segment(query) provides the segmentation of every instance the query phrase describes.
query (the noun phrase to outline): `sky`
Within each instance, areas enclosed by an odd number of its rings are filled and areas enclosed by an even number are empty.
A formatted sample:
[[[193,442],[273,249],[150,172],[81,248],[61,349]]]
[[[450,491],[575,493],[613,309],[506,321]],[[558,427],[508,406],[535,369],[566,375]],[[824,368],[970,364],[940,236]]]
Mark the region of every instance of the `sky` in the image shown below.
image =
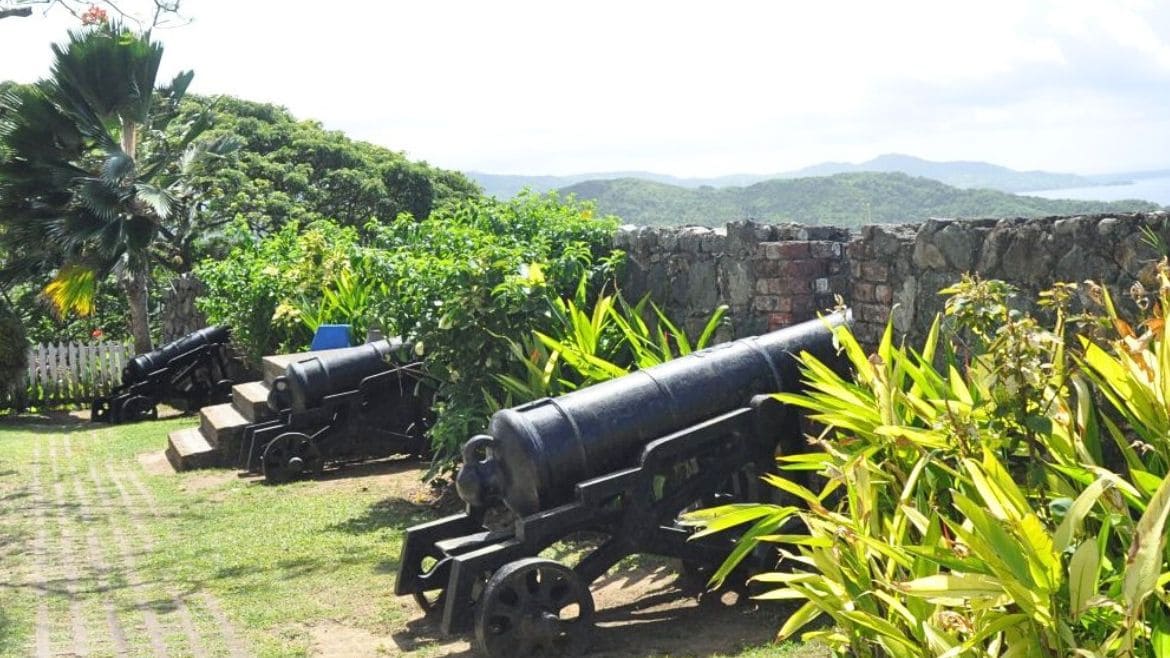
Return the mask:
[[[1158,0],[803,1],[669,0],[511,1],[384,0],[319,2],[251,0],[182,0],[190,24],[154,33],[166,45],[163,74],[195,69],[194,92],[225,93],[286,106],[296,115],[446,168],[495,173],[550,174],[638,170],[685,176],[781,172],[829,160],[859,162],[891,151],[936,160],[980,160],[1017,168],[1090,174],[1170,168],[1170,3]],[[78,21],[61,10],[0,20],[0,79],[31,81],[48,74],[52,44]],[[125,0],[125,7],[143,7],[141,0]]]

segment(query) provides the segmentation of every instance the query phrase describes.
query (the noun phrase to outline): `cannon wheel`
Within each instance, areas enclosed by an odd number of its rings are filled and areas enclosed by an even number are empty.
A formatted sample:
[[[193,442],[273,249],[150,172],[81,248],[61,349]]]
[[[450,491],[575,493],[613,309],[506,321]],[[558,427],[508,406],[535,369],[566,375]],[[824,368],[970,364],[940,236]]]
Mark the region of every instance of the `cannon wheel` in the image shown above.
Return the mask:
[[[281,484],[289,481],[306,471],[315,472],[319,470],[321,465],[320,451],[310,438],[302,433],[286,432],[275,437],[265,448],[262,457],[262,464],[265,481],[271,484]]]
[[[143,420],[157,420],[158,416],[158,411],[157,406],[153,401],[146,397],[142,396],[133,396],[126,400],[123,405],[121,411],[122,420],[132,422]]]
[[[477,647],[481,652],[491,657],[542,655],[580,655],[586,650],[593,623],[594,603],[587,585],[573,570],[557,562],[541,558],[526,558],[509,563],[497,571],[487,582],[477,610],[475,628]]]
[[[427,617],[443,610],[445,603],[446,588],[438,588],[433,590],[413,591],[413,597],[416,603]],[[432,550],[421,558],[418,567],[420,577],[431,572],[442,558],[442,554],[432,546]]]

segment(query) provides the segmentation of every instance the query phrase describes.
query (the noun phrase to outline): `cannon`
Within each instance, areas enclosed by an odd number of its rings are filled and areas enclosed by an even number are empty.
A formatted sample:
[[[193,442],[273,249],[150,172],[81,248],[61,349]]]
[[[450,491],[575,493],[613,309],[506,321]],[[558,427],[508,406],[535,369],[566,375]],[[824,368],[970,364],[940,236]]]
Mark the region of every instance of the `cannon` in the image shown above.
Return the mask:
[[[718,567],[734,548],[734,533],[692,539],[693,531],[679,523],[679,515],[700,505],[762,500],[760,475],[774,469],[777,453],[805,452],[799,413],[768,394],[802,389],[796,355],[806,351],[843,374],[848,365],[834,347],[833,329],[850,321],[848,310],[759,336],[721,344],[657,366],[554,398],[547,398],[495,413],[485,434],[474,437],[464,446],[455,485],[466,511],[407,529],[394,591],[399,595],[411,595],[426,613],[439,618],[440,630],[448,635],[474,631],[475,646],[487,656],[580,654],[587,646],[594,611],[589,585],[627,555],[642,553],[680,559],[685,569],[699,573]],[[537,555],[557,541],[585,532],[602,540],[571,567]],[[757,569],[768,566],[764,555],[755,559]],[[752,570],[752,560],[745,560],[742,569]],[[502,514],[510,523],[495,522]]]
[[[276,417],[244,427],[238,466],[245,473],[262,473],[268,483],[279,484],[305,474],[318,473],[326,467],[399,454],[426,456],[429,445],[426,435],[432,404],[432,388],[421,374],[421,364],[405,358],[414,351],[400,339],[396,338],[328,352],[287,366],[285,374],[274,379],[266,404]]]
[[[108,395],[95,398],[91,406],[91,420],[97,422],[119,423],[158,418],[157,404],[164,401],[175,402],[190,410],[230,400],[232,383],[228,369],[229,361],[228,348],[230,329],[224,326],[213,326],[198,330],[152,351],[135,356],[123,368],[122,383]]]

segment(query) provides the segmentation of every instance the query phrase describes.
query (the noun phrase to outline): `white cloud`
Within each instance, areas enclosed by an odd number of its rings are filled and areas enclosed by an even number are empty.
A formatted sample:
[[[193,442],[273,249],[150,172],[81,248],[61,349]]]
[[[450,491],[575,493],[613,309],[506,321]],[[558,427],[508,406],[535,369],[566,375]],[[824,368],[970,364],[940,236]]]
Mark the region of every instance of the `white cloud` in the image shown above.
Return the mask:
[[[1161,118],[1170,96],[1170,11],[1157,2],[999,0],[965,4],[931,1],[794,3],[665,1],[332,3],[187,0],[193,25],[164,33],[167,69],[195,68],[197,92],[233,94],[286,105],[299,115],[444,166],[504,172],[552,173],[641,168],[679,174],[777,171],[829,159],[864,159],[889,150],[948,159],[984,159],[1013,166],[1082,171],[1167,166],[1170,126]],[[62,37],[64,20],[0,20],[0,78],[32,79],[48,70],[48,41]]]

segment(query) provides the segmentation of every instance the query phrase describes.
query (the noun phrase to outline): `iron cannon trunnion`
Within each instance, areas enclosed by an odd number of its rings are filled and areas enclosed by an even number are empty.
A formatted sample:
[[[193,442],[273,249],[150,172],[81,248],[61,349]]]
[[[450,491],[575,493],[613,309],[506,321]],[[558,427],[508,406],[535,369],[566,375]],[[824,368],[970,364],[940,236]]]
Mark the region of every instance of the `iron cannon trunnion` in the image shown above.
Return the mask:
[[[439,615],[443,633],[475,632],[476,647],[489,656],[574,653],[582,649],[580,626],[590,626],[588,613],[565,620],[562,609],[593,610],[587,587],[621,559],[637,552],[676,558],[697,569],[720,565],[734,546],[734,533],[692,539],[692,532],[678,523],[680,514],[697,506],[761,500],[760,475],[774,470],[776,453],[804,452],[799,413],[769,396],[772,392],[802,390],[796,355],[806,351],[844,375],[847,363],[834,347],[833,330],[851,321],[847,311],[764,335],[731,342],[556,398],[541,400],[495,414],[486,434],[472,438],[465,446],[456,485],[467,511],[407,529],[395,593],[414,596],[424,610]],[[556,542],[583,531],[604,538],[571,568],[532,559]],[[500,528],[486,521],[490,511],[506,507],[514,521]],[[766,567],[767,555],[745,560],[743,572]],[[532,583],[529,594],[516,598],[515,585],[522,577]],[[540,585],[546,577],[557,584],[552,589]]]

